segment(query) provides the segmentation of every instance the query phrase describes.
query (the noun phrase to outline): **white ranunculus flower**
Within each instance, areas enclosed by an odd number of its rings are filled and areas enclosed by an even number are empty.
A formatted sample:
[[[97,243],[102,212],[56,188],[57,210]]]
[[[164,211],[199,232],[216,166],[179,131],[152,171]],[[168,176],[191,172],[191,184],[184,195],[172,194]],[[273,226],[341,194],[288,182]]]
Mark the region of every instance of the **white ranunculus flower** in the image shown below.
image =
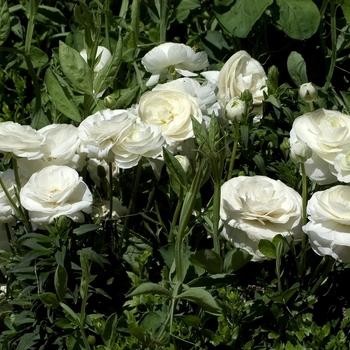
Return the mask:
[[[137,165],[141,157],[152,158],[156,158],[162,154],[163,147],[165,143],[161,128],[159,126],[151,124],[146,124],[140,121],[136,121],[132,124],[132,128],[125,138],[120,138],[114,145],[111,150],[114,155],[116,163],[119,168],[127,169]]]
[[[18,157],[24,157],[30,159],[38,159],[42,157],[43,153],[42,146],[45,140],[44,136],[39,133],[34,129],[28,125],[22,125],[9,121],[0,123],[0,153],[12,153]]]
[[[297,243],[301,238],[301,233],[302,201],[301,197],[297,192],[280,181],[277,181],[264,176],[256,176],[250,177],[242,176],[230,180],[223,184],[221,188],[221,194],[220,215],[223,225],[223,230],[221,235],[232,243],[235,247],[247,250],[253,257],[252,261],[259,261],[267,258],[258,250],[258,244],[261,239],[266,239],[271,241],[278,233]]]
[[[253,104],[257,106],[262,104],[264,97],[263,92],[268,90],[265,86],[267,78],[264,70],[261,64],[250,56],[246,51],[238,51],[226,62],[220,71],[217,84],[219,90],[217,96],[220,103],[224,106],[234,97],[241,98],[241,94],[246,90],[249,90],[252,94],[253,100]]]
[[[153,73],[146,85],[151,86],[157,84],[159,79],[168,78],[170,81],[176,74],[184,76],[194,76],[198,75],[192,72],[202,70],[209,65],[207,54],[204,52],[200,52],[196,53],[192,48],[183,44],[173,43],[164,43],[154,48],[143,57],[141,62],[148,72]]]
[[[81,142],[78,136],[78,128],[69,124],[51,124],[37,131],[45,137],[45,142],[43,146],[44,155],[41,159],[35,160],[29,160],[21,157],[18,161],[18,166],[20,169],[22,175],[29,178],[33,173],[38,171],[49,165],[67,165],[79,171],[85,166],[85,160],[80,151],[80,146]]]
[[[79,175],[77,171],[67,166],[61,166],[51,165],[32,175],[26,184],[22,188],[20,192],[20,200],[23,207],[28,210],[31,222],[38,225],[45,225],[53,222],[55,218],[62,216],[66,216],[77,222],[82,222],[85,220],[82,212],[91,213],[92,195],[88,187]]]
[[[307,144],[312,149],[312,156],[305,163],[305,170],[308,177],[312,180],[319,184],[328,184],[336,182],[336,176],[332,175],[335,173],[334,164],[335,157],[346,148],[350,147],[350,116],[331,110],[319,109],[305,114],[295,119],[290,134],[290,142],[291,146],[299,140]]]
[[[96,54],[96,58],[100,57],[99,58],[98,62],[95,64],[94,68],[94,72],[95,76],[97,75],[99,71],[103,68],[112,56],[110,51],[106,48],[102,46],[98,46]],[[80,53],[80,54],[84,59],[87,63],[88,60],[87,53],[86,49],[83,49]]]
[[[96,158],[100,160],[114,161],[114,155],[111,149],[120,139],[124,139],[131,132],[133,125],[133,121],[137,117],[127,110],[113,110],[107,109],[95,113],[82,121],[78,128],[78,135],[82,142],[81,151],[87,154],[88,158]]]
[[[350,181],[350,148],[346,148],[337,155],[334,160],[334,167],[335,171],[333,174],[337,177],[338,181],[343,181],[341,182],[349,183]]]
[[[345,263],[350,263],[350,257],[350,187],[343,185],[338,185],[324,191],[320,191],[313,194],[308,203],[307,210],[309,222],[303,227],[303,231],[308,235],[310,243],[313,249],[320,256],[329,255],[338,260]]]
[[[194,98],[188,93],[177,91],[160,90],[147,92],[142,95],[138,107],[138,112],[141,119],[144,123],[158,125],[161,129],[163,135],[168,143],[172,144],[194,137],[191,116],[195,117],[201,124],[202,120],[202,114],[199,106]]]
[[[0,223],[9,223],[15,221],[14,215],[18,215],[16,211],[11,204],[1,185],[0,188]],[[16,183],[15,180],[14,171],[11,169],[9,169],[0,173],[0,176],[3,182],[5,187],[9,194],[11,198],[17,205],[18,203],[15,192]]]
[[[299,94],[300,98],[309,103],[314,101],[317,100],[318,97],[317,90],[313,84],[311,83],[303,83],[299,88]]]

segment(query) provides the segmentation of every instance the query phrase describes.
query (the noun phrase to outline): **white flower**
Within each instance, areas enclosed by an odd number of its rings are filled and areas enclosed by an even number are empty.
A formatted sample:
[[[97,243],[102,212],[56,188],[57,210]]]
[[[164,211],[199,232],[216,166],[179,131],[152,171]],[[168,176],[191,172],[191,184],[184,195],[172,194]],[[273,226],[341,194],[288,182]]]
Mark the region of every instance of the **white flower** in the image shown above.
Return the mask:
[[[29,159],[40,159],[43,155],[42,145],[44,141],[44,136],[40,134],[34,129],[27,125],[22,125],[9,121],[0,123],[0,153],[12,153],[19,157],[25,157]]]
[[[192,72],[206,68],[209,64],[206,52],[200,52],[196,53],[192,48],[183,44],[173,43],[164,43],[154,48],[143,57],[141,62],[148,72],[153,73],[146,85],[151,86],[157,84],[159,79],[168,78],[170,81],[176,73],[183,76],[194,76],[198,75]]]
[[[163,153],[162,152],[165,141],[162,135],[162,130],[157,125],[147,124],[139,121],[133,123],[129,134],[126,134],[124,138],[120,138],[114,145],[111,150],[113,152],[117,166],[124,169],[130,168],[137,165],[141,157],[152,158],[156,158]]]
[[[20,195],[20,200],[23,207],[28,210],[31,222],[38,225],[42,225],[52,223],[55,218],[64,215],[76,222],[82,222],[85,220],[82,212],[91,213],[92,195],[87,186],[79,175],[77,171],[66,166],[61,166],[51,165],[32,175],[26,185],[21,188]]]
[[[98,46],[96,54],[96,59],[99,57],[94,67],[94,72],[95,76],[97,75],[99,71],[103,68],[112,56],[110,51],[106,48],[102,46]],[[88,60],[87,53],[86,49],[83,49],[80,53],[80,54],[84,59],[87,63]]]
[[[333,183],[338,179],[332,174],[336,173],[334,166],[335,157],[346,148],[350,147],[350,117],[337,111],[321,109],[302,115],[295,119],[290,134],[290,142],[291,146],[298,140],[307,144],[312,149],[312,156],[305,163],[305,170],[308,177],[312,180],[319,184],[328,184]]]
[[[20,168],[21,174],[29,178],[33,173],[38,171],[49,165],[67,165],[79,171],[85,166],[85,160],[80,153],[80,145],[81,141],[78,137],[78,128],[69,124],[51,124],[37,131],[46,138],[43,147],[44,154],[42,158],[37,160],[28,160],[24,158],[20,158],[18,161],[18,167]]]
[[[312,83],[303,83],[299,88],[299,94],[300,98],[309,103],[314,101],[317,100],[318,96],[317,91],[315,87]]]
[[[309,146],[305,142],[298,140],[297,140],[291,144],[290,151],[290,157],[294,163],[303,163],[312,156],[312,151]]]
[[[277,181],[264,176],[256,176],[250,177],[242,176],[230,180],[223,184],[221,188],[221,193],[220,216],[223,223],[223,230],[221,235],[228,240],[236,247],[246,249],[253,257],[252,261],[259,261],[267,258],[258,250],[258,244],[261,239],[271,240],[278,234],[296,242],[301,239],[301,225],[302,203],[301,197],[297,192],[280,181]]]
[[[0,188],[0,223],[9,223],[15,221],[14,215],[18,215],[16,211],[11,204],[1,185]],[[3,182],[5,187],[9,194],[11,198],[17,205],[18,203],[15,192],[16,183],[15,180],[14,172],[12,168],[0,173],[0,176]]]
[[[337,155],[334,160],[334,165],[335,171],[333,174],[337,177],[338,181],[343,181],[341,182],[349,183],[350,181],[350,148],[346,148]]]
[[[192,116],[202,123],[202,113],[195,99],[190,95],[184,92],[176,91],[161,90],[159,91],[152,91],[144,93],[141,97],[138,108],[138,112],[141,119],[144,123],[153,124],[160,127],[163,135],[169,144],[171,144],[194,137],[191,116]]]
[[[264,69],[258,61],[254,59],[245,51],[239,51],[234,54],[224,65],[220,71],[217,84],[219,89],[218,95],[217,96],[220,103],[224,106],[234,97],[240,98],[242,93],[246,90],[249,90],[252,94],[254,105],[261,105],[264,98],[263,92],[268,90],[265,86],[267,78]]]
[[[319,255],[329,255],[338,260],[346,263],[350,262],[350,187],[343,185],[338,185],[324,191],[320,191],[313,194],[308,203],[307,210],[309,221],[302,229],[308,235],[310,244],[315,252]]]
[[[120,139],[124,139],[128,135],[129,135],[133,127],[133,120],[137,117],[126,110],[113,110],[107,109],[95,113],[82,121],[78,128],[78,135],[82,142],[81,151],[87,153],[89,158],[96,158],[100,160],[114,161],[114,155],[111,149]]]
[[[235,97],[230,100],[226,105],[225,110],[225,117],[230,121],[235,121],[241,122],[246,112],[246,106],[245,102]]]

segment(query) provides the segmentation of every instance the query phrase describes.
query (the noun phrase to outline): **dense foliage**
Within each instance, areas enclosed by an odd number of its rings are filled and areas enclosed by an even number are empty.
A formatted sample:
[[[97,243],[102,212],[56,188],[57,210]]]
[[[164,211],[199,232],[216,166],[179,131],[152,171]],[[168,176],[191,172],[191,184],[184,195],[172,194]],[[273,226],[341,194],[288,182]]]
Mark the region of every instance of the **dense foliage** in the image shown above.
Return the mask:
[[[341,235],[350,235],[349,199],[346,192],[350,123],[350,5],[347,0],[0,0],[0,150],[1,158],[0,222],[0,349],[349,349],[350,304],[347,282],[349,279],[350,243],[331,238],[332,247],[320,248],[324,239],[317,236],[311,243],[301,229],[308,221],[305,207],[310,199],[308,233],[310,237],[326,219],[312,217],[318,199],[312,195],[341,186],[333,215],[341,221]],[[299,141],[308,143],[294,123],[300,115],[312,118],[324,109],[342,129],[331,135],[336,146],[327,144],[331,160],[325,156],[317,163],[321,168],[326,158],[332,173],[321,180],[305,172],[304,163],[312,155],[291,157],[292,127]],[[193,70],[197,74],[183,80],[197,95],[190,97],[190,117],[174,132],[175,126],[161,132],[155,126],[140,130],[149,110],[144,106],[156,95],[153,110],[174,100],[179,103],[185,92],[167,97],[174,87],[166,84]],[[229,101],[220,101],[220,83],[200,73],[227,69],[227,76],[237,72],[237,86],[243,79],[240,66],[225,65],[235,53],[238,61],[255,65],[252,86],[264,83],[255,90],[243,89],[234,99],[244,102],[241,114],[224,110]],[[208,63],[202,66],[196,60],[192,69],[173,62],[152,86],[149,79],[157,74],[147,64],[145,56],[164,42],[186,44],[189,55],[206,52]],[[262,202],[261,224],[251,235],[257,237],[252,249],[246,238],[238,244],[230,230],[240,220],[243,209],[275,190],[270,202]],[[44,159],[40,149],[33,149],[36,138],[50,139],[63,155],[74,151],[69,163],[54,165],[53,157],[44,161],[52,167],[42,171],[37,162]],[[265,183],[240,185],[227,194],[241,198],[243,208],[223,206],[222,184],[263,175]],[[40,186],[49,187],[50,196],[64,187],[63,203],[74,192],[74,209],[53,205],[55,211],[46,212]],[[289,217],[268,238],[263,228],[268,226],[263,217],[279,211],[291,199]],[[73,132],[68,125],[76,127],[82,146],[61,141]],[[103,141],[97,145],[97,123],[104,130]],[[190,80],[209,88],[200,95]],[[98,47],[107,48],[111,54],[105,61]],[[160,69],[159,53],[149,60]],[[337,139],[339,133],[347,135],[341,147]],[[309,141],[312,154],[321,154]],[[67,125],[51,132],[54,124]],[[337,231],[336,224],[328,226],[329,232]],[[301,85],[310,90],[299,91]],[[216,97],[209,103],[205,98]]]

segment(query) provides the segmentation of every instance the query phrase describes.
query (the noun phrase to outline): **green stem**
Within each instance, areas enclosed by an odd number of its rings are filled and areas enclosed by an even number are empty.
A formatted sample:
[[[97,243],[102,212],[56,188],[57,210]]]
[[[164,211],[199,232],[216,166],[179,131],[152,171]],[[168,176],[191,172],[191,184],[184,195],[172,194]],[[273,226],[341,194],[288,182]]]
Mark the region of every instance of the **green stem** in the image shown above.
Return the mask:
[[[109,207],[110,209],[108,214],[108,218],[111,219],[112,219],[113,207],[113,173],[112,162],[109,162]]]
[[[336,43],[337,45],[336,24],[336,15],[335,2],[336,1],[332,0],[330,2],[330,9],[331,31],[331,42],[332,46],[331,51],[331,63],[329,69],[328,74],[326,78],[326,82],[323,89],[327,90],[330,86],[334,71],[337,57],[337,48]]]
[[[109,50],[111,50],[110,40],[109,29],[109,16],[110,6],[110,2],[111,1],[107,0],[105,2],[105,11],[104,9],[105,15],[105,37],[107,44]]]
[[[335,259],[329,256],[327,256],[328,264],[327,265],[324,271],[312,289],[310,293],[312,294],[316,294],[315,293],[328,276],[329,272],[331,271],[335,262]]]
[[[233,170],[238,146],[239,136],[239,122],[237,121],[236,120],[234,124],[235,130],[235,134],[234,143],[231,155],[230,163],[229,168],[227,180],[230,180],[232,177]]]
[[[160,18],[160,28],[159,32],[160,38],[160,43],[162,43],[166,42],[166,37],[168,22],[168,9],[169,5],[167,0],[160,0],[160,14],[159,12]]]
[[[181,209],[183,203],[183,199],[184,191],[182,185],[180,188],[180,192],[178,200],[174,214],[172,222],[172,227],[175,227],[178,221],[178,219]],[[169,243],[170,243],[173,241],[174,233],[173,229],[171,229],[170,232],[168,239]]]
[[[123,226],[122,232],[119,239],[118,246],[118,254],[119,258],[122,254],[122,251],[123,243],[126,233],[128,230],[128,225],[130,217],[131,214],[133,209],[136,196],[139,184],[142,171],[142,161],[140,160],[137,166],[136,174],[133,188],[127,212]]]
[[[213,239],[214,251],[218,254],[220,255],[220,250],[219,231],[220,211],[220,198],[221,188],[220,183],[214,183],[214,187],[213,208]]]
[[[307,213],[308,191],[308,186],[304,163],[300,164],[302,176],[302,224],[305,225],[307,224]],[[306,257],[306,236],[305,232],[302,232],[301,252],[300,263],[301,272],[302,274],[305,269]]]

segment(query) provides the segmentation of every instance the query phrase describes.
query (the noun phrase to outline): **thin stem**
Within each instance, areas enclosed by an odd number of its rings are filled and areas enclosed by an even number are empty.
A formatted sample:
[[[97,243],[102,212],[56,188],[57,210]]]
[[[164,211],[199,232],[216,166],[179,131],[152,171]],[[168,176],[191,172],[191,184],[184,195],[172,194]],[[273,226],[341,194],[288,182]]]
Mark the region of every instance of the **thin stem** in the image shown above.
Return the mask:
[[[175,227],[178,221],[179,216],[183,202],[183,198],[184,192],[182,185],[180,188],[180,192],[177,204],[175,210],[172,222],[172,227]],[[168,239],[168,240],[170,244],[173,240],[174,232],[172,228],[170,231],[170,233]]]
[[[329,273],[332,269],[335,262],[335,259],[329,256],[327,256],[328,263],[324,271],[312,289],[310,293],[312,294],[316,294],[315,293],[328,276]]]
[[[119,246],[118,251],[118,255],[121,256],[123,243],[126,233],[128,230],[128,225],[130,217],[131,214],[133,209],[136,196],[139,184],[142,171],[142,163],[140,160],[137,166],[136,174],[133,188],[129,204],[127,212],[123,226],[122,232],[119,239],[118,246]]]
[[[113,207],[113,173],[112,162],[109,162],[109,208],[110,208],[108,216],[109,219],[112,219]]]
[[[336,1],[332,0],[330,2],[330,9],[331,31],[331,42],[332,46],[331,51],[331,63],[329,69],[328,74],[326,78],[326,82],[323,89],[327,90],[330,86],[334,71],[337,57],[337,49],[336,44],[337,40],[336,31],[336,15],[335,2]]]
[[[105,19],[105,38],[107,42],[108,48],[110,51],[111,47],[110,43],[109,26],[109,16],[110,2],[111,1],[107,0],[105,2]]]
[[[162,43],[166,42],[166,37],[168,21],[168,1],[166,0],[160,0],[160,14],[159,12],[160,18],[160,28],[159,32],[160,38],[160,43]]]
[[[302,221],[303,225],[307,225],[307,212],[308,190],[308,186],[304,163],[300,164],[302,176]],[[300,262],[301,272],[303,272],[305,268],[306,258],[306,236],[305,232],[302,232],[301,254]]]
[[[220,211],[220,198],[221,188],[220,183],[216,183],[214,184],[213,207],[213,239],[214,251],[218,254],[220,255],[220,250],[219,231]]]
[[[234,143],[231,155],[230,163],[229,168],[227,180],[230,180],[232,177],[233,170],[238,146],[239,136],[239,122],[237,121],[236,120],[234,125],[235,129],[235,134]]]

